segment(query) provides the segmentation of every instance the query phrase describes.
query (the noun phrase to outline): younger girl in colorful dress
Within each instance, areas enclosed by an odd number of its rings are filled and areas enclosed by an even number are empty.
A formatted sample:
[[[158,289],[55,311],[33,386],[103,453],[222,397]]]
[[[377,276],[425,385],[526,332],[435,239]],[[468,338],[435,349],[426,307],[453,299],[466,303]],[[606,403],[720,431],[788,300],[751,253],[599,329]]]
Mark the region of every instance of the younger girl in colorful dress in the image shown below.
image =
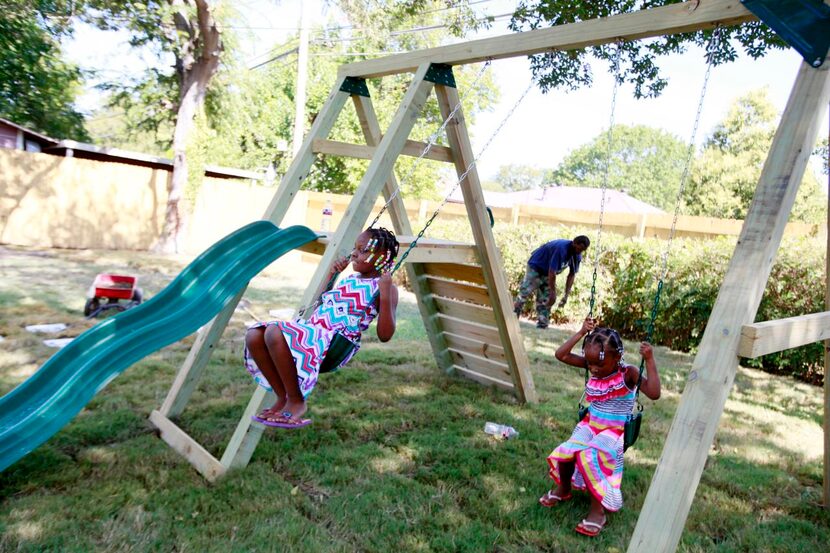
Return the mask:
[[[396,329],[395,313],[398,300],[398,291],[392,281],[391,272],[400,245],[392,232],[382,228],[369,228],[357,237],[351,256],[335,262],[329,272],[328,281],[332,285],[336,276],[345,269],[350,260],[356,273],[344,278],[336,285],[323,293],[312,314],[306,320],[276,321],[255,324],[247,330],[244,358],[246,368],[258,384],[275,392],[277,399],[273,406],[252,418],[265,425],[283,428],[295,428],[308,425],[312,421],[301,417],[307,411],[306,400],[317,382],[320,366],[334,336],[338,332],[356,344],[355,350],[340,364],[345,364],[357,351],[362,331],[377,317],[377,336],[383,343],[391,339]]]
[[[607,522],[606,511],[617,512],[623,504],[620,487],[623,469],[623,446],[625,421],[633,409],[640,368],[623,362],[623,342],[615,330],[595,326],[595,321],[589,318],[584,321],[581,329],[554,352],[557,359],[569,365],[587,369],[590,375],[585,387],[585,398],[589,405],[588,413],[576,426],[570,438],[555,449],[547,459],[555,486],[538,500],[543,506],[550,507],[572,498],[572,489],[587,490],[590,495],[591,504],[588,514],[576,527],[576,532],[589,536],[597,536]],[[651,345],[643,341],[639,350],[645,362],[645,369],[640,386],[643,393],[652,400],[660,398],[661,386]],[[582,356],[570,351],[584,337]]]

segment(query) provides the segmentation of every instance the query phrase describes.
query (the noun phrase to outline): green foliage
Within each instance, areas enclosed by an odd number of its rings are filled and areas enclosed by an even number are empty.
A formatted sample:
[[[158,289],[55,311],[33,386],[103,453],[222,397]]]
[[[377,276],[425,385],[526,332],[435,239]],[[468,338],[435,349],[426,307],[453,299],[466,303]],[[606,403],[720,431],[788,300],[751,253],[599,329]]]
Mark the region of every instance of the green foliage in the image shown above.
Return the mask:
[[[48,16],[64,7],[62,2],[25,2],[14,0],[5,3],[0,13],[0,116],[58,139],[88,140],[88,135],[84,128],[82,115],[73,105],[80,88],[82,76],[80,69],[63,59],[59,39],[69,31],[63,24]]]
[[[726,116],[715,128],[705,142],[703,152],[693,167],[689,184],[685,193],[688,214],[727,218],[743,219],[746,215],[774,136],[779,116],[770,100],[766,89],[760,89],[749,93],[735,100]],[[813,172],[807,167],[794,205],[792,217],[796,220],[807,222],[819,222],[823,220],[826,207],[823,194]]]
[[[546,225],[538,223],[515,226],[497,223],[494,230],[511,294],[516,297],[531,251],[548,240],[585,234],[592,240],[566,306],[552,311],[551,320],[558,323],[581,321],[589,312],[594,267],[598,256],[594,314],[606,325],[618,329],[627,339],[638,340],[646,338],[654,305],[666,242],[658,239],[649,239],[639,242],[613,233],[602,233],[598,252],[595,230]],[[667,272],[660,295],[652,342],[680,351],[694,352],[699,344],[735,245],[735,237],[721,237],[707,240],[675,239],[668,259]],[[819,237],[785,238],[779,251],[756,317],[757,321],[772,320],[824,311],[823,296],[824,248]],[[775,373],[791,375],[811,383],[821,383],[823,379],[823,345],[818,343],[751,360],[745,360],[745,364]],[[473,241],[467,220],[438,221],[430,227],[430,236],[460,241]],[[535,309],[532,298],[525,307],[525,313],[534,315]],[[565,271],[557,282],[564,286]]]
[[[714,31],[706,30],[693,33],[683,33],[646,40],[620,42],[621,51],[619,80],[634,84],[634,95],[638,98],[659,96],[667,83],[657,63],[659,57],[683,53],[689,44],[707,46]],[[523,0],[517,7],[510,24],[511,30],[522,31],[588,20],[676,3],[681,0],[606,0],[591,2],[574,2],[567,0]],[[593,70],[588,60],[589,56],[611,63],[617,54],[617,46],[613,44],[578,50],[553,52],[531,56],[531,70],[542,91],[563,87],[573,90],[593,83]],[[787,47],[786,43],[760,21],[720,28],[721,38],[713,54],[713,64],[718,65],[732,61],[739,55],[734,45],[742,46],[746,54],[756,59],[771,49],[782,49]]]
[[[673,209],[684,165],[687,158],[688,147],[679,139],[666,131],[642,125],[616,125],[613,129],[611,140],[610,163],[608,170],[607,185],[609,189],[624,190],[633,197],[666,210]],[[584,145],[569,153],[556,169],[547,176],[545,181],[568,186],[601,187],[606,173],[606,167],[609,163],[608,134],[606,130]]]

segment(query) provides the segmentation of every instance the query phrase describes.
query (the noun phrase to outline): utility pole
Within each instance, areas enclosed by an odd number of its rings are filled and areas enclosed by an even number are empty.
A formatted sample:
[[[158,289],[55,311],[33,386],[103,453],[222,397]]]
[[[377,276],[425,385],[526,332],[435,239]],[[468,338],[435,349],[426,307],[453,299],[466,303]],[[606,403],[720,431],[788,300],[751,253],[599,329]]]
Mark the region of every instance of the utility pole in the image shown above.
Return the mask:
[[[295,94],[295,112],[292,151],[295,158],[302,144],[304,135],[305,121],[306,86],[308,71],[309,21],[309,7],[311,2],[305,1],[301,3],[301,12],[298,57],[297,80]]]

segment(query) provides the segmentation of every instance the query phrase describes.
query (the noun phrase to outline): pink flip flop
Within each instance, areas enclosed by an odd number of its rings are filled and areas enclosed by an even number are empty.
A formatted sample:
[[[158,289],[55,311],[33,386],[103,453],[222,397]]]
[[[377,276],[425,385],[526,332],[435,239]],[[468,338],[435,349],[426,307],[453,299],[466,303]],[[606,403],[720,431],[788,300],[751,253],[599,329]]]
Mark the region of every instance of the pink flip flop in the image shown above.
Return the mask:
[[[294,419],[292,413],[286,411],[281,413],[278,417],[273,416],[265,417],[260,417],[256,415],[252,416],[252,420],[253,420],[267,426],[271,427],[287,429],[299,428],[310,425],[312,421],[311,419]]]

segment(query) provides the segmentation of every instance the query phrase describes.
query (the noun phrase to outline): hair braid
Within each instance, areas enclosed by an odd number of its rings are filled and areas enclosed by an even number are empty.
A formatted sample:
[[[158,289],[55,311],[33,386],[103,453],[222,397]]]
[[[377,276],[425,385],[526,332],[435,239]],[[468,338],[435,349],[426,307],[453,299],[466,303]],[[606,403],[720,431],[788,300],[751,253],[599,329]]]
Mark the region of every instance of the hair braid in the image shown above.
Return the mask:
[[[394,234],[389,230],[383,227],[371,227],[366,230],[377,243],[376,248],[378,255],[377,260],[383,259],[376,266],[379,271],[383,273],[391,269],[397,256],[399,249],[399,243]]]

